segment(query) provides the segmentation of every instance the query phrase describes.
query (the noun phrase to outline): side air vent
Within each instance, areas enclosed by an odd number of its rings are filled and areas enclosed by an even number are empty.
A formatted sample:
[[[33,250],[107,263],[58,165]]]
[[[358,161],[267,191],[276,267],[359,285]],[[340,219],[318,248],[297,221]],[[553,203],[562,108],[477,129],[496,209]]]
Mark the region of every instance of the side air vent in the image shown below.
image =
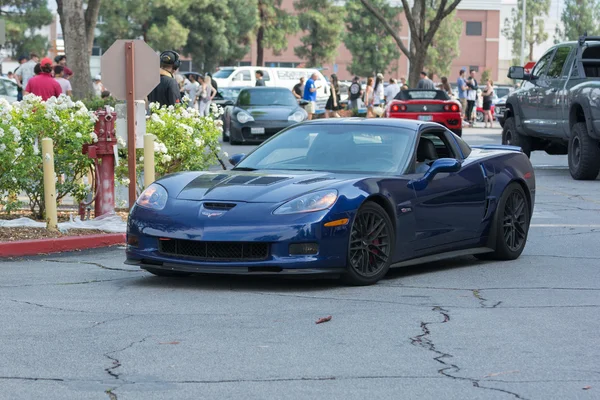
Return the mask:
[[[325,181],[333,179],[334,178],[320,177],[318,178],[314,178],[298,182],[295,183],[297,184],[311,184]]]
[[[205,209],[212,210],[229,210],[235,207],[237,205],[233,203],[223,203],[211,202],[207,202],[202,204]]]
[[[283,177],[273,177],[267,176],[265,177],[261,177],[250,182],[247,183],[250,185],[270,185],[280,181],[288,179],[289,178]]]
[[[211,181],[221,181],[226,178],[230,176],[229,175],[223,174],[218,174],[220,175],[216,175]]]

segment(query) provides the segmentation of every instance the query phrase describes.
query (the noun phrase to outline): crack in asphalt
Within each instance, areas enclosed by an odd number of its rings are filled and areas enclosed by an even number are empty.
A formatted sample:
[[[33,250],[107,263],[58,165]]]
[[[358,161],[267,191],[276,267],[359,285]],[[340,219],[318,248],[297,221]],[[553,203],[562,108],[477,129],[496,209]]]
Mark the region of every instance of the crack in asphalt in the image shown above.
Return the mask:
[[[59,382],[63,382],[67,381],[65,379],[57,378],[52,378],[32,377],[27,377],[7,376],[0,376],[0,380],[13,380],[34,381],[42,381]]]
[[[431,331],[429,326],[435,324],[444,324],[450,322],[450,311],[439,306],[435,306],[431,310],[438,313],[442,317],[442,321],[434,322],[427,322],[421,321],[420,326],[422,334],[410,338],[412,345],[425,349],[437,355],[432,359],[445,366],[437,371],[445,377],[456,380],[467,381],[471,383],[473,387],[500,392],[510,395],[517,399],[526,399],[517,393],[502,389],[484,386],[480,384],[481,379],[477,379],[473,378],[456,376],[455,374],[459,373],[462,369],[457,365],[448,360],[454,357],[452,354],[439,350],[436,346],[431,337]]]
[[[575,236],[580,235],[585,235],[589,234],[600,233],[600,230],[596,228],[592,228],[583,232],[565,233],[558,234],[544,235],[537,235],[533,240],[542,239],[553,237]]]
[[[106,270],[117,271],[130,272],[134,273],[143,272],[141,269],[135,270],[108,267],[96,262],[74,261],[70,261],[50,259],[45,259],[40,261],[54,263],[75,264],[90,265],[98,267]]]
[[[530,254],[520,255],[521,258],[526,257],[533,257],[538,258],[545,257],[552,258],[569,259],[573,259],[594,260],[599,260],[600,258],[600,257],[595,257],[577,256],[573,256],[553,255],[546,255],[548,254],[540,255]]]
[[[140,340],[131,342],[130,344],[120,349],[109,352],[102,354],[112,362],[112,366],[105,368],[104,370],[108,375],[117,380],[121,383],[121,385],[107,389],[105,392],[111,400],[117,400],[117,394],[114,392],[119,389],[122,385],[130,383],[134,383],[121,378],[121,374],[115,371],[122,366],[121,362],[118,358],[113,356],[132,347],[137,344],[141,344],[151,337],[151,335],[148,335]]]
[[[126,280],[135,279],[134,277],[130,277],[126,278],[107,279],[101,280],[93,280],[74,282],[50,283],[36,284],[14,285],[0,285],[0,288],[18,288],[33,287],[54,286],[77,285],[97,283],[111,282],[118,281]]]
[[[63,311],[68,312],[88,313],[92,313],[94,312],[84,310],[68,309],[57,307],[50,306],[38,303],[31,302],[27,301],[12,299],[10,299],[10,301],[18,304],[24,304],[37,307],[46,309]]]
[[[486,304],[489,300],[481,296],[481,289],[474,289],[476,290],[472,290],[473,295],[479,302],[482,308],[495,308],[500,305],[503,301],[499,301],[491,305]]]

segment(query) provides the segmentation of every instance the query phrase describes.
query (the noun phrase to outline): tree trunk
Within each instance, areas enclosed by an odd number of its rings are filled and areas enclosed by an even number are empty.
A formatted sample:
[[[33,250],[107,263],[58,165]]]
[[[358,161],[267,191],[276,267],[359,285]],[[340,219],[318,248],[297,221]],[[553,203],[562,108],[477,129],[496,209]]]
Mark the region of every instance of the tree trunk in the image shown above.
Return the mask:
[[[257,37],[256,41],[257,45],[257,60],[256,65],[259,66],[263,66],[264,62],[264,48],[263,44],[264,38],[264,27],[261,25],[258,29],[257,33]]]
[[[85,20],[82,0],[70,0],[61,4],[62,14],[60,15],[65,45],[65,51],[68,58],[68,64],[74,73],[73,77],[70,79],[73,87],[73,97],[80,99],[92,96],[92,86],[90,68],[90,56],[87,41]]]
[[[416,88],[418,83],[420,79],[420,73],[424,68],[426,56],[426,52],[419,52],[414,55],[411,60],[408,80],[410,88]]]
[[[85,17],[86,35],[88,48],[88,52],[91,56],[95,35],[95,30],[98,18],[100,8],[102,0],[88,0],[87,4],[87,8],[85,12]]]

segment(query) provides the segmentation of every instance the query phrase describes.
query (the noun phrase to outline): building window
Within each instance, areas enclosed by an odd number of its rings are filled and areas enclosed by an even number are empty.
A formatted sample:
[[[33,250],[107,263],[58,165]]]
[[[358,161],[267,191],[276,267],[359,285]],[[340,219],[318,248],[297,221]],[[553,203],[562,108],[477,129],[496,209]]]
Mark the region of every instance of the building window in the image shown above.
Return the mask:
[[[482,22],[466,22],[466,35],[469,36],[481,36],[482,34]]]
[[[469,72],[470,74],[470,70],[471,71],[479,72],[479,66],[470,66],[469,69],[468,73]]]
[[[269,67],[278,68],[295,68],[301,63],[297,62],[279,62],[273,61],[271,62],[266,62],[265,65]]]
[[[250,66],[253,64],[249,61],[239,61],[238,63],[237,61],[237,66]]]
[[[103,53],[102,48],[98,47],[99,46],[94,46],[92,49],[92,56],[102,56]]]

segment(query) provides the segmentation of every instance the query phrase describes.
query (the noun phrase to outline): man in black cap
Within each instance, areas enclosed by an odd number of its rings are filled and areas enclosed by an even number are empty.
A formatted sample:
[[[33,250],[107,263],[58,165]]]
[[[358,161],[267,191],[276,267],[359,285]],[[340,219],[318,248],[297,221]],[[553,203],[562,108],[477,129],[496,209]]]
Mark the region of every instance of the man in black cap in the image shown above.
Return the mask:
[[[175,69],[179,68],[180,62],[178,53],[170,50],[160,54],[160,82],[152,91],[148,96],[149,103],[157,103],[161,106],[169,106],[181,103],[181,100],[179,86],[173,74]]]
[[[348,109],[351,110],[358,110],[358,101],[361,97],[362,93],[362,90],[359,76],[354,76],[352,83],[349,88]]]

